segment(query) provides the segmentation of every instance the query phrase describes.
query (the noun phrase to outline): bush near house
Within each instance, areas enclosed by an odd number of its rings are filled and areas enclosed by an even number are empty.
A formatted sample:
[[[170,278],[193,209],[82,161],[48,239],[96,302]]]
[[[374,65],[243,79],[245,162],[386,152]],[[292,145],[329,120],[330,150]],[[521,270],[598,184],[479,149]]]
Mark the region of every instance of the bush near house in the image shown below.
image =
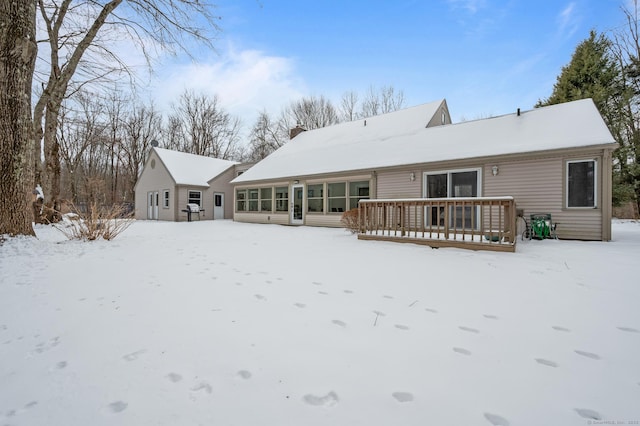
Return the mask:
[[[101,238],[105,240],[112,240],[131,225],[132,221],[132,214],[125,205],[100,206],[97,202],[92,202],[83,209],[79,209],[74,205],[71,206],[71,212],[62,216],[62,221],[58,224],[54,226],[64,234],[69,240],[79,240],[92,241]]]
[[[345,228],[349,230],[353,234],[358,233],[360,228],[359,217],[359,208],[354,208],[343,213],[341,220],[341,222]]]

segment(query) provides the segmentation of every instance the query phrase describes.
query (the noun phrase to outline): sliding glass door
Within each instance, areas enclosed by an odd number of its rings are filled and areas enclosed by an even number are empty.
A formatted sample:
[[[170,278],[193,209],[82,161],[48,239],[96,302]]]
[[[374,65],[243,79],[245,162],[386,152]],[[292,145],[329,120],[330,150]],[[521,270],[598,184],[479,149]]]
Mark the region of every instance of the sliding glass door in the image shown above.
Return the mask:
[[[463,198],[478,197],[480,192],[481,184],[481,176],[480,169],[472,169],[468,170],[458,170],[442,172],[429,173],[425,173],[424,180],[424,193],[425,198]],[[449,226],[457,228],[477,228],[479,212],[477,208],[468,206],[469,207],[451,207],[448,213],[449,219]],[[438,226],[444,226],[445,222],[445,214],[444,207],[439,207],[435,206],[428,209],[426,213],[427,221],[427,225]]]

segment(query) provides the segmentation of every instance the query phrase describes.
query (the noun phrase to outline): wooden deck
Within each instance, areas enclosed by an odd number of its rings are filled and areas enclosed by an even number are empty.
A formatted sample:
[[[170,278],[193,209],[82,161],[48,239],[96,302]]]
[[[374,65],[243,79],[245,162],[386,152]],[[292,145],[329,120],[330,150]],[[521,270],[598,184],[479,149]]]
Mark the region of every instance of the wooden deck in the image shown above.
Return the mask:
[[[465,198],[360,200],[359,206],[359,228],[358,238],[364,240],[377,240],[421,244],[433,247],[453,247],[477,250],[485,250],[515,252],[516,240],[516,221],[515,202],[513,197],[474,197]]]

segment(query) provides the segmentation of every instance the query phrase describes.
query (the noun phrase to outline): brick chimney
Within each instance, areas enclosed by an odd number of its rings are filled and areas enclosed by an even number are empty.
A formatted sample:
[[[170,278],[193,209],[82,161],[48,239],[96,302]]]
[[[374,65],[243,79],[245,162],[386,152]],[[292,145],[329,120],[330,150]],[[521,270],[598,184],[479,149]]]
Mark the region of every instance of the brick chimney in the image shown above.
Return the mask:
[[[303,128],[302,128],[299,123],[296,127],[290,130],[290,140],[294,138],[301,133],[307,130]]]

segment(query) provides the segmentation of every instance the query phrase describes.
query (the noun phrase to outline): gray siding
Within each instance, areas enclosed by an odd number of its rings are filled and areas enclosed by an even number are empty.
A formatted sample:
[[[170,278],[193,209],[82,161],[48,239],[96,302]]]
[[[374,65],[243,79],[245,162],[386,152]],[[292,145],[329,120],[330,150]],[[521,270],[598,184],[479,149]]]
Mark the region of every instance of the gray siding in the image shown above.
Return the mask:
[[[159,205],[158,212],[159,220],[164,220],[171,221],[176,220],[174,205],[176,195],[174,182],[169,173],[160,160],[155,152],[151,151],[144,168],[144,173],[141,174],[135,187],[135,219],[147,219],[147,194],[151,191],[159,191]],[[170,209],[163,208],[163,190],[169,190]],[[154,167],[150,166],[155,163]]]
[[[531,213],[551,213],[553,221],[558,223],[557,232],[559,238],[587,240],[600,240],[604,237],[602,232],[603,222],[601,205],[603,201],[602,196],[602,183],[598,181],[598,209],[567,209],[564,201],[566,184],[565,173],[566,161],[570,159],[597,158],[593,155],[578,155],[569,157],[560,157],[519,161],[486,163],[484,169],[484,196],[488,197],[509,195],[514,197],[518,208],[524,209],[524,216],[528,219]],[[499,173],[496,177],[492,175],[492,168],[495,164],[499,166]],[[601,171],[602,158],[598,157],[598,166]],[[599,170],[598,176],[603,176]]]
[[[412,170],[410,169],[400,171],[384,172],[379,172],[377,178],[377,191],[376,198],[381,199],[406,198],[418,198],[422,197],[422,172],[418,167]],[[414,173],[415,180],[411,181],[411,173]]]

